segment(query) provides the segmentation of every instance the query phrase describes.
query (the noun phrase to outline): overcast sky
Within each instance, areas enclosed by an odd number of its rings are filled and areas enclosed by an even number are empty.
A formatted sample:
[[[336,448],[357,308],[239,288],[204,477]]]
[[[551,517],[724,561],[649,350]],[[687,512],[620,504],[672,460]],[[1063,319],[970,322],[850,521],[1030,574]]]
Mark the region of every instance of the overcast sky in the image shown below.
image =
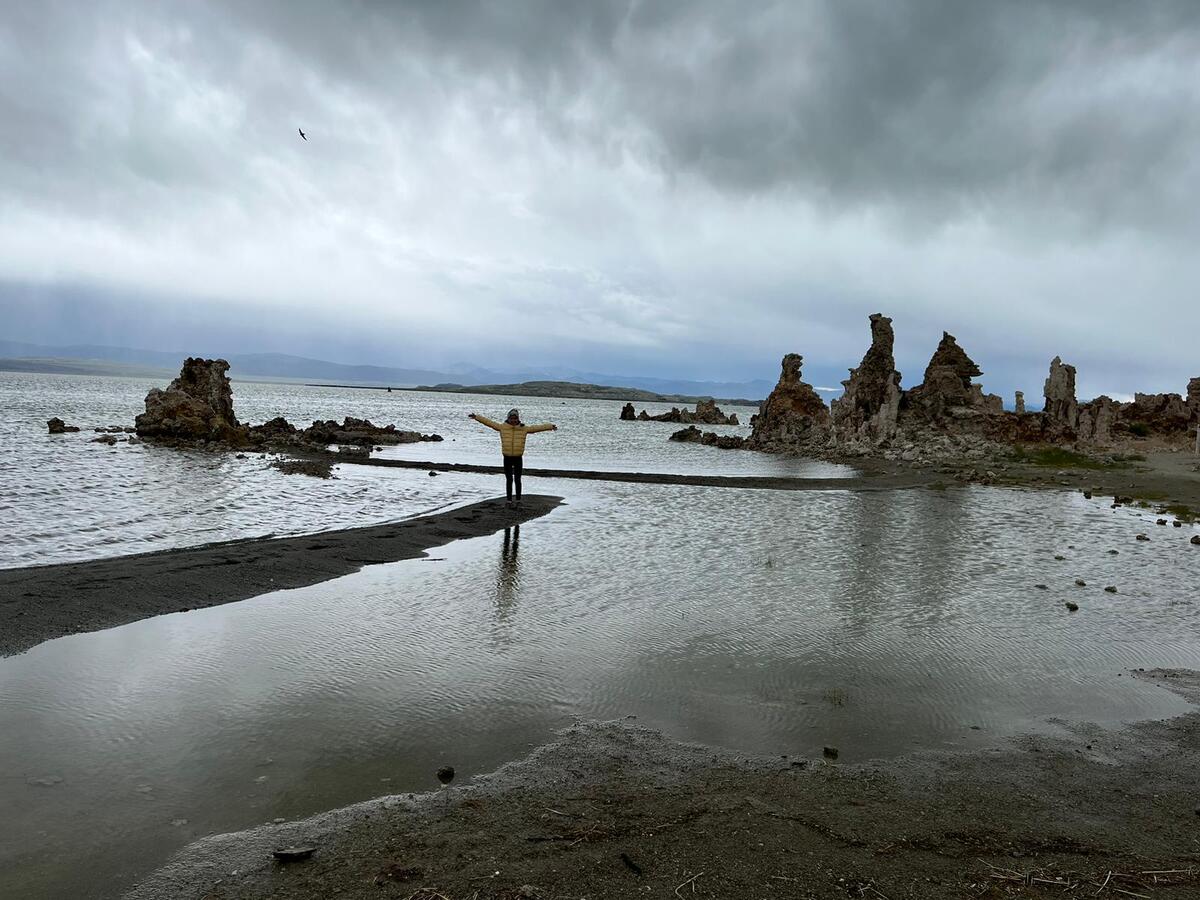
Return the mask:
[[[841,377],[866,349],[868,313],[892,315],[905,386],[916,383],[944,328],[981,364],[989,390],[1038,392],[1052,354],[1079,365],[1081,394],[1181,389],[1200,369],[1200,2],[1174,2],[917,2],[454,2],[40,2],[0,7],[0,337],[61,343],[84,341],[185,350],[198,334],[232,350],[289,350],[351,362],[430,366],[465,361],[496,367],[563,365],[599,371],[716,379],[775,378],[782,353],[802,352],[810,381]]]

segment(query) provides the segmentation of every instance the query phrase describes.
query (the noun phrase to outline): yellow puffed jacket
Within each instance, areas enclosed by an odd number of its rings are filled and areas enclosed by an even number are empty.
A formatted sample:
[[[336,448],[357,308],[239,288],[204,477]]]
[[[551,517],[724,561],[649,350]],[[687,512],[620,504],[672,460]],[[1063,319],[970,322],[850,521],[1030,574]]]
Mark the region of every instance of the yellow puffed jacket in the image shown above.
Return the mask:
[[[548,431],[554,428],[553,424],[546,423],[535,425],[511,425],[507,423],[499,423],[480,415],[475,415],[475,420],[486,426],[500,432],[502,454],[506,456],[523,456],[527,434]]]

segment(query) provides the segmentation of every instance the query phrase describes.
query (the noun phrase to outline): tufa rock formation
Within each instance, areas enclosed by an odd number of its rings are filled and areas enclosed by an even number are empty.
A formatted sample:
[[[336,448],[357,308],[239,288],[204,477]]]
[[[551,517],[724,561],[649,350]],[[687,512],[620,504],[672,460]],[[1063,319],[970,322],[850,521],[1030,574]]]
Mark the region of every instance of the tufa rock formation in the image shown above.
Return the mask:
[[[327,445],[331,444],[348,445],[369,448],[376,445],[394,445],[426,441],[440,442],[444,439],[438,434],[427,435],[412,431],[397,430],[394,425],[376,426],[368,420],[346,417],[341,424],[334,421],[316,421],[308,428],[299,433],[299,437],[306,442]],[[286,420],[278,419],[272,421],[289,425]]]
[[[944,332],[918,387],[900,391],[900,373],[894,369],[892,321],[878,313],[870,316],[872,343],[862,361],[843,384],[846,392],[827,409],[813,389],[800,380],[802,357],[794,353],[784,356],[780,381],[751,422],[753,431],[747,447],[777,451],[798,450],[839,456],[872,453],[917,462],[946,458],[1006,456],[1013,444],[1071,444],[1086,450],[1131,440],[1155,440],[1172,447],[1194,440],[1193,429],[1200,428],[1200,377],[1189,380],[1186,397],[1176,394],[1136,394],[1132,403],[1122,404],[1104,395],[1081,405],[1076,398],[1076,369],[1055,356],[1044,386],[1045,411],[1027,412],[1022,391],[1016,393],[1016,412],[1004,411],[1000,396],[985,394],[981,385],[972,381],[983,373],[949,333]],[[698,430],[677,433],[676,440],[703,440]]]
[[[368,449],[377,445],[443,440],[440,436],[396,429],[395,425],[377,426],[368,420],[346,417],[341,421],[314,421],[310,427],[301,430],[280,416],[258,426],[240,425],[234,413],[227,361],[190,358],[185,361],[181,373],[166,390],[152,389],[145,399],[146,411],[136,418],[136,433],[142,437],[178,444],[216,444],[222,447],[267,446],[322,450],[334,443]]]
[[[184,363],[179,377],[172,381],[166,390],[152,389],[145,398],[145,412],[137,416],[135,421],[137,434],[142,437],[191,441],[211,441],[236,442],[242,435],[233,411],[232,392],[227,372],[230,366],[224,359],[210,360],[189,357]]]
[[[675,407],[665,413],[650,416],[644,409],[636,418],[640,421],[653,421],[689,424],[696,423],[700,424],[735,425],[739,424],[736,414],[725,416],[712,398],[708,398],[697,401],[695,412]],[[621,415],[622,420],[626,418],[626,410],[632,411],[632,404],[627,404]]]
[[[627,402],[622,408],[619,418],[623,421],[633,421],[637,418],[634,406],[631,402]]]
[[[1057,356],[1051,361],[1049,375],[1044,384],[1044,395],[1045,399],[1044,414],[1048,425],[1054,428],[1074,430],[1078,422],[1078,405],[1075,392],[1076,370],[1074,366],[1063,364],[1060,357]]]
[[[801,380],[803,357],[790,352],[782,358],[780,380],[761,406],[760,413],[751,419],[752,433],[747,446],[763,449],[794,449],[824,445],[829,440],[830,424],[830,413],[822,400],[812,387]]]
[[[878,313],[869,316],[872,339],[871,345],[857,368],[850,370],[850,378],[842,382],[846,393],[830,405],[835,439],[842,444],[864,443],[870,445],[880,445],[895,436],[901,397],[900,385],[901,373],[896,371],[893,352],[894,336],[890,318]]]
[[[961,348],[954,337],[947,332],[943,332],[943,336],[925,371],[923,384],[903,393],[902,401],[902,418],[906,429],[911,430],[926,426],[945,426],[948,420],[953,420],[956,430],[983,431],[982,417],[1003,413],[1002,399],[994,395],[984,395],[981,385],[973,383],[972,379],[983,374],[980,368]]]

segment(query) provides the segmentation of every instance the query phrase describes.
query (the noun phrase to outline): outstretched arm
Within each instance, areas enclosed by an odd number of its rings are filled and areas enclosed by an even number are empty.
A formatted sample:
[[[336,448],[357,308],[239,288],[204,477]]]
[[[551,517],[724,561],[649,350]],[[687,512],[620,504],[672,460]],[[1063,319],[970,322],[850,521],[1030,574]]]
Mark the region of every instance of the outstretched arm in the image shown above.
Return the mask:
[[[500,431],[500,424],[486,417],[471,412],[468,417],[494,430]]]
[[[557,431],[557,426],[550,423],[544,423],[536,425],[529,426],[528,431],[530,433],[549,431]]]

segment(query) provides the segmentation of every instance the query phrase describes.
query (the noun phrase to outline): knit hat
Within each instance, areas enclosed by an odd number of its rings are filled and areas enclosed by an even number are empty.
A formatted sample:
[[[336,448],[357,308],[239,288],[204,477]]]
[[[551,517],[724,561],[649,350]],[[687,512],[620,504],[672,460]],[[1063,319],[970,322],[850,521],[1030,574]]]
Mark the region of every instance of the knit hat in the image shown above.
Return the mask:
[[[515,408],[510,409],[507,415],[507,418],[515,418],[519,419],[520,417],[519,409]]]

